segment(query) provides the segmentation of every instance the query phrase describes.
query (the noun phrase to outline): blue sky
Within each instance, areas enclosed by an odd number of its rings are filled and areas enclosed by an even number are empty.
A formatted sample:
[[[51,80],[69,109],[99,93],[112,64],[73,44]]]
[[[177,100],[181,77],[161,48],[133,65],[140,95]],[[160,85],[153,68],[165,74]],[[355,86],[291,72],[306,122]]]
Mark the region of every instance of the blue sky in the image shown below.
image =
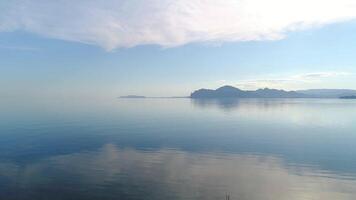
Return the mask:
[[[209,0],[203,5],[189,5],[188,1],[180,0],[179,4],[168,7],[137,5],[124,0],[108,1],[105,6],[93,10],[96,5],[86,5],[85,1],[79,1],[70,6],[69,1],[63,0],[59,8],[64,10],[58,13],[50,12],[55,3],[42,3],[39,9],[35,1],[27,1],[11,1],[0,4],[0,22],[0,91],[3,96],[19,96],[23,95],[44,96],[116,96],[130,94],[140,94],[154,96],[176,96],[188,95],[191,91],[202,87],[213,88],[228,84],[245,89],[253,89],[268,87],[290,90],[314,88],[343,88],[356,89],[356,22],[353,15],[356,11],[356,5],[349,6],[351,1],[327,1],[325,10],[316,10],[305,1],[295,4],[297,10],[307,5],[311,6],[309,15],[307,10],[305,16],[293,15],[283,21],[278,21],[271,10],[267,5],[268,12],[258,6],[262,1],[252,0],[250,5],[241,0],[223,0],[223,5],[216,5]],[[84,18],[71,20],[70,16],[75,12]],[[156,17],[145,19],[153,10],[158,13]],[[234,8],[236,2],[244,5],[244,9]],[[249,13],[252,9],[254,17],[234,13]],[[280,14],[287,15],[288,5],[284,5],[286,10]],[[226,17],[226,20],[213,20],[217,17]],[[161,20],[161,15],[165,16],[171,20]],[[114,9],[115,15],[106,16]],[[199,22],[188,23],[191,18]],[[147,1],[159,5],[156,0]],[[208,16],[201,11],[213,13]],[[174,9],[167,14],[167,8]],[[186,9],[194,9],[186,14]],[[169,0],[163,0],[168,6]],[[280,0],[270,0],[276,3]],[[316,12],[321,15],[310,14]],[[17,12],[18,7],[23,8]]]

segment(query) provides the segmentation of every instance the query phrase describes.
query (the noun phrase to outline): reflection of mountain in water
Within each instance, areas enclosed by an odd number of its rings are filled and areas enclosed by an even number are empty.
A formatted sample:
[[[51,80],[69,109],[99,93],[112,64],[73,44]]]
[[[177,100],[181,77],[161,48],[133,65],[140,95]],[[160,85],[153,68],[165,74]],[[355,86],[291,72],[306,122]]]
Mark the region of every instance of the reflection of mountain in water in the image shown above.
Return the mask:
[[[193,98],[192,97],[191,102],[194,106],[201,108],[211,108],[216,107],[222,110],[227,111],[231,111],[240,109],[240,108],[245,110],[249,108],[254,110],[258,109],[259,110],[276,109],[286,107],[298,102],[298,100],[288,99],[266,99],[252,98],[248,99],[230,98]]]
[[[216,106],[224,110],[231,110],[237,108],[238,108],[239,105],[241,100],[240,100],[236,98],[230,98],[210,99],[202,98],[194,99],[194,98],[190,100],[195,106],[203,108],[213,107]]]

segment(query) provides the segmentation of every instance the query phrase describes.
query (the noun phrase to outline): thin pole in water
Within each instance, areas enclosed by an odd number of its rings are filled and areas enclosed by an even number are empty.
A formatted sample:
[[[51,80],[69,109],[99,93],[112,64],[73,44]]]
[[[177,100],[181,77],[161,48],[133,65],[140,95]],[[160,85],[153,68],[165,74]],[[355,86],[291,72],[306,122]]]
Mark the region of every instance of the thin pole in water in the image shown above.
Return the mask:
[[[230,200],[230,197],[227,193],[226,198],[226,200]]]

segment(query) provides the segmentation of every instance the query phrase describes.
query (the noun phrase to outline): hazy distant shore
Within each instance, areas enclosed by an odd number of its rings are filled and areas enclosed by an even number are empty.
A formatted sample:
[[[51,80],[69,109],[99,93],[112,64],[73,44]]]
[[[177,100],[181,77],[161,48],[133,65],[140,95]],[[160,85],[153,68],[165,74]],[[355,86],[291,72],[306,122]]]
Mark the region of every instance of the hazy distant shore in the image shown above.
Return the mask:
[[[134,99],[151,98],[182,98],[201,99],[205,99],[212,98],[210,99],[231,98],[329,98],[352,99],[356,99],[356,90],[346,89],[316,89],[302,90],[290,91],[275,89],[266,88],[262,89],[254,90],[242,90],[238,88],[231,86],[224,86],[214,90],[212,89],[200,89],[193,92],[188,96],[154,97],[145,96],[141,95],[131,95],[121,96],[118,98]]]

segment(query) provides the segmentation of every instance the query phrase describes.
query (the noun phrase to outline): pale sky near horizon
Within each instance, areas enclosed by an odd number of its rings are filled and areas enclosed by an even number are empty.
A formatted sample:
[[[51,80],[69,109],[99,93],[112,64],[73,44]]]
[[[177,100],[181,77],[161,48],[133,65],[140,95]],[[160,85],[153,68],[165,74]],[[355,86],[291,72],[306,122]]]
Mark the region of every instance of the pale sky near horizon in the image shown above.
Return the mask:
[[[40,0],[1,0],[0,8],[0,97],[13,96],[116,96],[132,94],[152,96],[185,96],[195,89],[203,88],[216,88],[223,85],[230,85],[244,89],[254,89],[266,87],[289,90],[320,88],[335,88],[356,89],[356,0],[350,0],[159,0],[121,0],[93,1],[79,0],[75,1],[65,0],[52,1]]]

